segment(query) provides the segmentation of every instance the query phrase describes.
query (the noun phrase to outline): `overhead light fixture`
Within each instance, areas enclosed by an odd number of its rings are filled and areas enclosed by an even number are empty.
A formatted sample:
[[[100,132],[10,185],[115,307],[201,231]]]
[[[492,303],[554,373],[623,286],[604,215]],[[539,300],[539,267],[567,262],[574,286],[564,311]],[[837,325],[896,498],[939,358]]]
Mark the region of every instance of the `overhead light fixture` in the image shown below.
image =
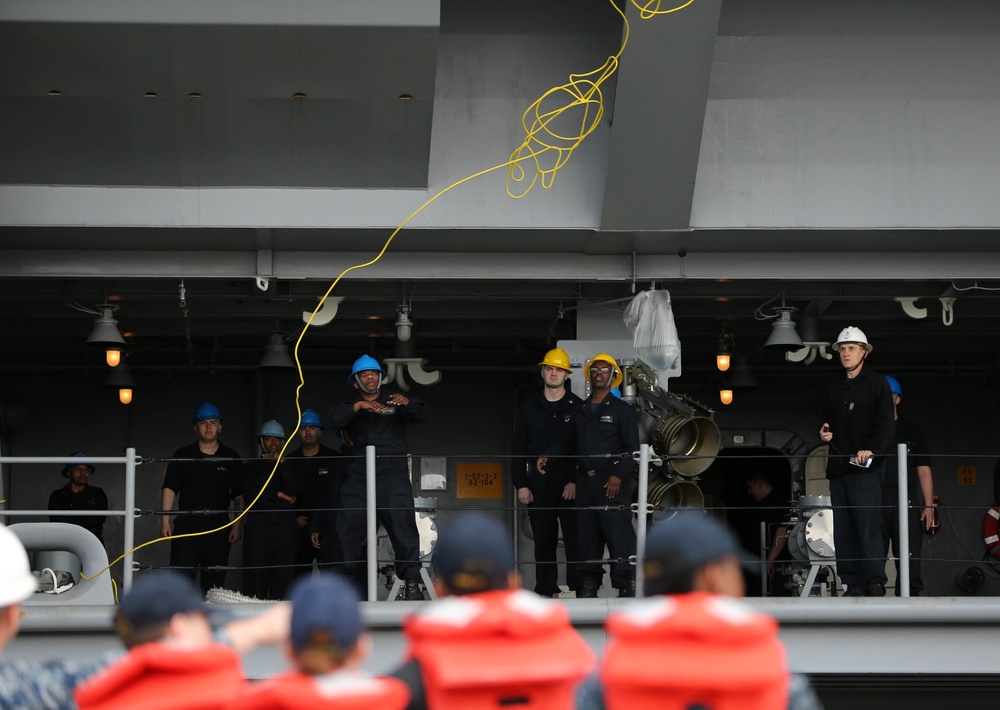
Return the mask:
[[[271,334],[269,343],[265,347],[265,353],[258,366],[260,369],[295,369],[295,364],[290,355],[282,333],[275,332]]]
[[[112,316],[118,307],[110,304],[102,304],[97,307],[100,313],[99,317],[94,322],[94,326],[86,341],[87,346],[95,346],[104,348],[106,352],[106,361],[109,366],[116,367],[121,360],[121,352],[125,347],[126,343],[118,329],[118,321]]]
[[[120,365],[109,371],[102,386],[108,388],[117,389],[120,402],[127,405],[132,402],[135,383],[125,363],[121,363]]]
[[[409,306],[404,303],[399,306],[397,310],[397,319],[395,323],[397,339],[401,342],[408,342],[411,336],[413,323],[410,318]]]
[[[720,389],[719,396],[720,394],[720,400],[723,405],[730,405],[733,401],[733,389],[724,388],[728,385],[723,385],[724,389]]]
[[[729,378],[729,385],[732,390],[741,390],[754,389],[760,387],[750,368],[746,355],[740,354],[737,359]]]
[[[794,307],[775,307],[778,317],[772,324],[772,331],[763,348],[792,352],[803,348],[803,343],[795,328],[795,324],[791,317],[791,313],[795,311]]]
[[[724,331],[719,340],[716,361],[717,369],[721,372],[725,372],[730,369],[731,361],[731,356],[735,346],[735,342],[732,336]]]

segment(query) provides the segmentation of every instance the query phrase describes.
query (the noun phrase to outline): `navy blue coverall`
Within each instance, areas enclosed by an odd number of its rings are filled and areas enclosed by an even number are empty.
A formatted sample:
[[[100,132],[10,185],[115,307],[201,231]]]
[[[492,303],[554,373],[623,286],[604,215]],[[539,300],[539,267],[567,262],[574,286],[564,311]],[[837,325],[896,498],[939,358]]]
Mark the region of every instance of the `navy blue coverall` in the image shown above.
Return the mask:
[[[631,456],[640,449],[637,419],[632,407],[609,393],[602,402],[594,406],[589,398],[574,410],[574,424],[579,458],[577,480],[578,533],[582,558],[586,560],[603,559],[602,534],[612,559],[619,560],[611,564],[611,580],[615,588],[623,590],[634,577],[634,566],[627,560],[636,554],[637,541],[630,508],[638,464]],[[607,497],[604,487],[612,474],[622,480],[619,490],[614,498]],[[603,567],[597,563],[581,565],[581,574],[603,577]],[[620,510],[599,511],[588,508],[598,506],[625,506]],[[605,454],[624,454],[624,457],[604,458]]]
[[[520,404],[515,424],[513,446],[512,479],[515,489],[529,488],[534,499],[527,508],[534,540],[536,568],[535,592],[543,596],[552,596],[559,593],[556,558],[560,524],[562,528],[567,563],[566,580],[568,587],[575,590],[580,557],[577,536],[577,513],[574,500],[563,500],[563,490],[568,483],[576,483],[575,443],[573,413],[583,402],[568,390],[560,400],[552,402],[545,398],[543,390],[539,390],[525,397]],[[535,464],[539,456],[549,457],[543,475],[537,472]]]
[[[360,457],[348,459],[345,481],[341,490],[342,510],[336,522],[340,559],[347,563],[343,574],[353,578],[357,564],[361,562],[366,533],[366,488],[364,451],[369,444],[376,448],[376,503],[378,520],[385,528],[393,547],[397,576],[403,580],[418,580],[420,575],[419,550],[419,535],[416,525],[416,515],[407,457],[409,451],[405,436],[408,423],[422,423],[428,418],[429,408],[423,401],[408,395],[408,406],[391,405],[388,401],[392,393],[382,389],[376,400],[387,408],[385,412],[377,414],[364,410],[355,413],[354,404],[363,398],[359,393],[335,406],[327,413],[326,424],[329,429],[344,429]]]
[[[885,556],[882,547],[881,518],[881,479],[895,427],[891,390],[883,375],[865,368],[854,378],[840,377],[830,382],[821,422],[829,423],[833,437],[831,441],[827,469],[834,515],[834,535],[838,573],[843,583],[852,586],[886,583]],[[861,450],[873,451],[873,460],[869,469],[853,465],[849,462]]]

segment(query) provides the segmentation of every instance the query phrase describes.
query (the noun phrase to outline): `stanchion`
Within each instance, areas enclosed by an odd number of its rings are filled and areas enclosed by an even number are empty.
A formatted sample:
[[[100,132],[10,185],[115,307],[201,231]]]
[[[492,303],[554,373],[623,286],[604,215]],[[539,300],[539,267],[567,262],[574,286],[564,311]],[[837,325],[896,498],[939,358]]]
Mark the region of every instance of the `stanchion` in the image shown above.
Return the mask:
[[[641,444],[639,455],[639,473],[637,511],[638,516],[637,527],[637,545],[635,567],[635,579],[636,597],[640,599],[643,595],[644,578],[642,562],[645,556],[646,537],[647,529],[648,501],[649,456],[650,448],[649,444]]]
[[[897,557],[897,590],[901,597],[910,597],[909,533],[908,504],[907,443],[899,443],[897,447],[898,518],[899,530]]]
[[[375,477],[376,473],[376,460],[375,449],[374,445],[368,445],[365,450],[366,460],[366,490],[367,498],[366,502],[367,524],[367,595],[368,601],[377,601],[376,587],[377,579],[377,530]]]
[[[123,591],[128,592],[131,588],[133,576],[133,560],[135,517],[135,481],[136,457],[134,448],[126,448],[124,507],[125,513],[123,521],[124,548],[126,552],[123,564]]]

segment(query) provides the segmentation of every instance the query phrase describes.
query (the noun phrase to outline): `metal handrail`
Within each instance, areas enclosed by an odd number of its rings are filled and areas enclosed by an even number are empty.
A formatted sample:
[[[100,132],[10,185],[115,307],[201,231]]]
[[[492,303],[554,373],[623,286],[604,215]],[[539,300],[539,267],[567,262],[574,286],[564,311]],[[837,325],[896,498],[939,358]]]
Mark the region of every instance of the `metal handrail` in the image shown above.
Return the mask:
[[[66,464],[70,463],[85,464],[125,464],[125,479],[124,510],[93,511],[58,511],[59,515],[76,516],[94,516],[98,515],[123,517],[123,545],[124,549],[123,590],[128,591],[131,587],[133,574],[132,553],[134,546],[134,525],[138,512],[135,506],[135,468],[142,460],[136,456],[136,449],[129,447],[123,457],[76,456],[46,457],[0,456],[0,465],[17,463],[38,464]],[[50,515],[55,511],[23,511],[0,508],[0,517],[22,517],[42,515]]]

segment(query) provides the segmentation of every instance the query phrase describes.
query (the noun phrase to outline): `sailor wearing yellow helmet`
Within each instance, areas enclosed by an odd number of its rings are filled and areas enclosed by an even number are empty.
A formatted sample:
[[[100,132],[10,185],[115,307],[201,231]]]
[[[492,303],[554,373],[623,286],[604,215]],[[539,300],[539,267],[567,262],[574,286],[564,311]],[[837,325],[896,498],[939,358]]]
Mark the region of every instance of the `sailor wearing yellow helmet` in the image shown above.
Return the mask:
[[[534,591],[539,595],[551,597],[561,593],[558,583],[557,552],[561,525],[566,559],[566,583],[570,590],[576,590],[579,555],[576,528],[576,511],[575,443],[572,412],[582,404],[582,400],[571,392],[567,385],[571,369],[569,356],[561,347],[548,351],[538,364],[543,384],[541,388],[524,397],[519,406],[514,430],[512,478],[519,502],[527,507],[532,532],[536,565]]]
[[[637,463],[631,456],[640,448],[636,415],[632,407],[613,395],[610,391],[621,384],[623,375],[613,356],[602,352],[588,361],[583,372],[591,388],[591,396],[573,413],[579,465],[576,496],[578,511],[577,522],[581,553],[585,561],[602,559],[605,542],[611,557],[611,580],[620,597],[635,597],[635,569],[629,559],[636,554],[636,534],[632,524],[631,500]],[[601,564],[585,564],[581,565],[577,589],[577,598],[596,597],[602,582],[604,571]],[[596,510],[600,506],[608,506],[613,509]]]

